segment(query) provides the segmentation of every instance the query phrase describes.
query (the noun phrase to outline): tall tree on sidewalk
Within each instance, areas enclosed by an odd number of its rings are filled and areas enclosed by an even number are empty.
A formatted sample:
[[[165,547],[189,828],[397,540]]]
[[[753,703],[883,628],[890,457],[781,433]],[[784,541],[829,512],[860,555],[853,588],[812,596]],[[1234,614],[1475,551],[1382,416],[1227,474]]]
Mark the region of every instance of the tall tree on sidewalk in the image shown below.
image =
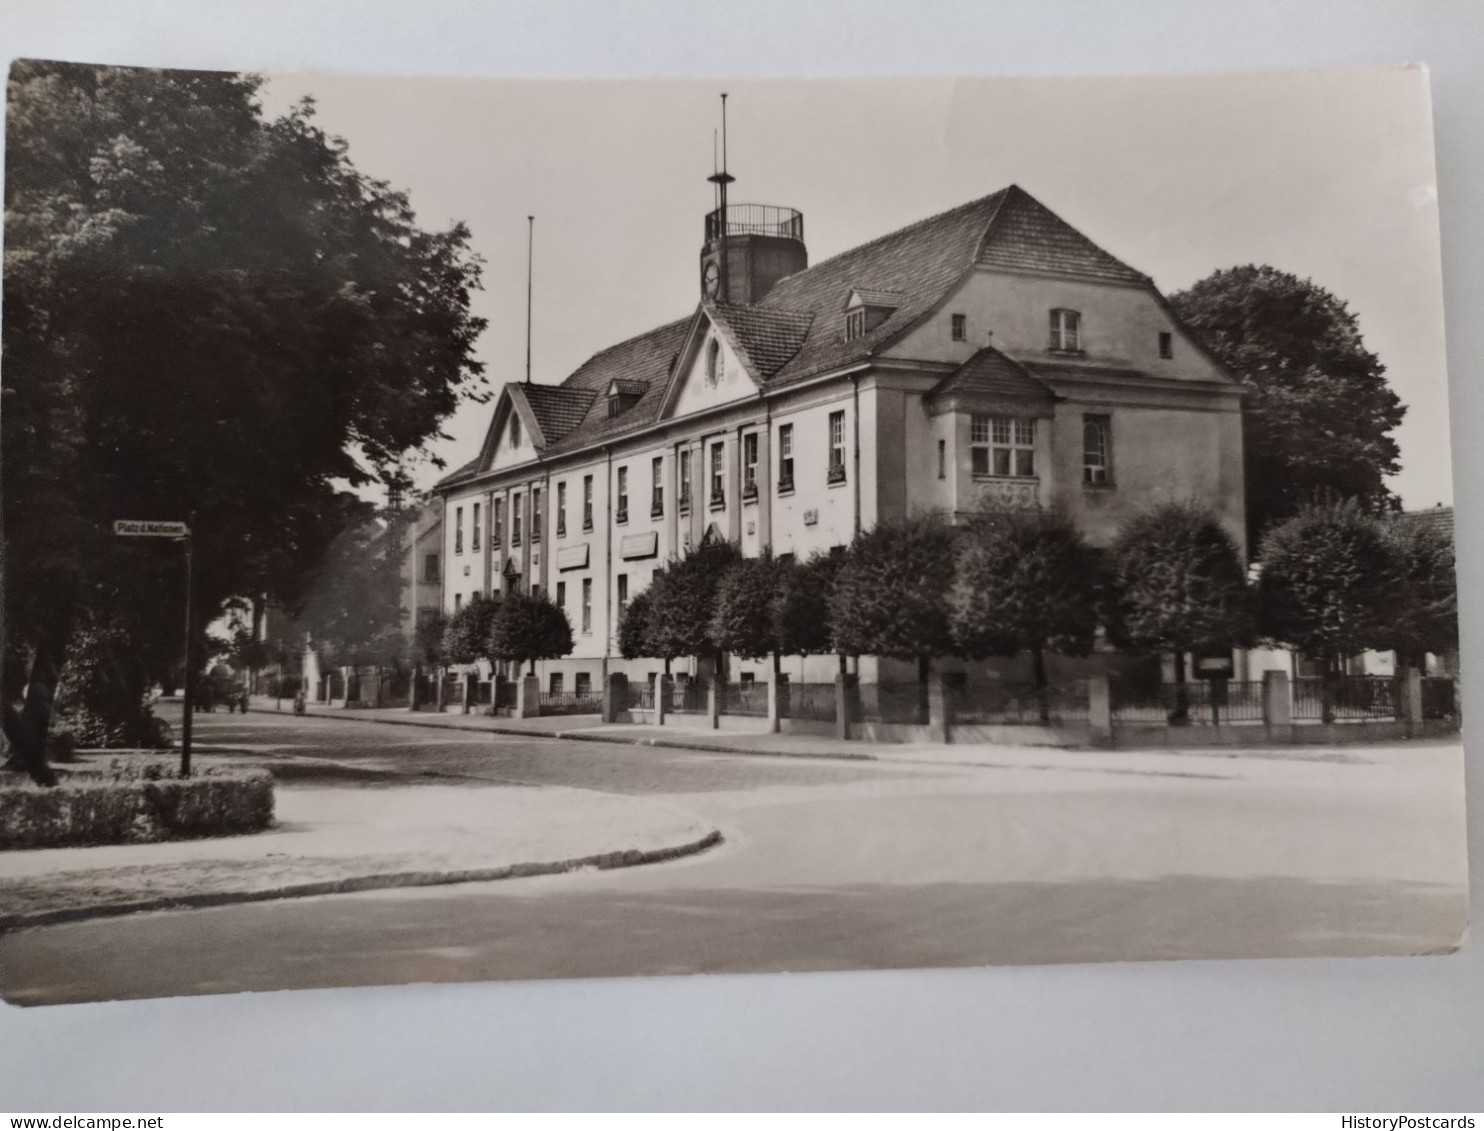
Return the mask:
[[[1394,516],[1382,528],[1400,571],[1403,584],[1402,598],[1390,611],[1385,643],[1395,651],[1399,668],[1413,667],[1425,671],[1427,654],[1443,655],[1457,650],[1459,639],[1455,554],[1452,536],[1429,520],[1427,512]]]
[[[535,675],[535,661],[561,658],[571,653],[574,643],[571,625],[564,611],[551,602],[544,593],[528,594],[512,592],[503,597],[491,623],[487,654],[493,659],[513,662],[518,673],[521,665],[529,664],[529,675]]]
[[[838,570],[831,593],[830,622],[838,650],[845,654],[883,656],[916,662],[918,673],[918,723],[928,723],[929,697],[928,683],[934,658],[958,651],[950,631],[948,596],[954,582],[955,534],[940,515],[927,514],[892,523],[883,523],[856,536]]]
[[[982,516],[969,526],[960,544],[949,604],[952,635],[957,650],[970,657],[1031,655],[1042,721],[1050,722],[1046,652],[1085,655],[1091,648],[1097,628],[1102,579],[1097,558],[1071,521],[1057,513],[1035,510]]]
[[[1243,404],[1248,544],[1256,547],[1266,527],[1295,513],[1306,502],[1353,497],[1373,511],[1396,505],[1384,477],[1399,472],[1399,448],[1393,436],[1406,410],[1387,382],[1383,363],[1365,347],[1356,317],[1342,300],[1317,284],[1267,265],[1245,265],[1217,271],[1168,299],[1181,320],[1216,357],[1240,377],[1249,392]]]
[[[1249,642],[1253,624],[1252,600],[1234,540],[1211,513],[1186,503],[1164,504],[1131,519],[1120,531],[1112,551],[1114,634],[1139,652],[1173,652],[1176,695],[1172,721],[1188,720],[1186,656],[1207,649],[1230,649]]]
[[[654,655],[668,659],[688,655],[713,664],[717,676],[721,675],[722,652],[717,647],[711,630],[718,590],[723,578],[741,556],[735,544],[720,540],[704,542],[682,557],[672,561],[652,581],[647,591],[650,596],[647,638]]]
[[[318,128],[308,101],[278,119],[264,118],[255,76],[22,61],[11,67],[7,121],[3,338],[3,452],[6,589],[5,725],[12,745],[37,775],[50,698],[75,621],[103,617],[126,633],[155,676],[178,660],[181,563],[159,546],[121,546],[109,533],[114,518],[193,519],[198,633],[231,596],[253,594],[296,606],[310,571],[345,525],[337,491],[391,477],[405,454],[421,450],[463,398],[487,396],[473,346],[485,323],[469,310],[481,269],[462,224],[439,233],[419,228],[407,197],[354,167],[346,145]]]

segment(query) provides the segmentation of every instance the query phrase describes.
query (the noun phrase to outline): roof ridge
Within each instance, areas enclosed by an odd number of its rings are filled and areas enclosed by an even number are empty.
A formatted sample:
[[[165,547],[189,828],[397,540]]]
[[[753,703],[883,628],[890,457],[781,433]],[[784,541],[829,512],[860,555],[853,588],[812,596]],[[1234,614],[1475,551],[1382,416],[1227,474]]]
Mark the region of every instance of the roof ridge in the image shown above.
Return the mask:
[[[902,236],[919,228],[938,222],[951,215],[968,213],[1017,186],[1011,184],[984,196],[949,208],[859,244],[836,253],[784,278],[789,279],[823,267],[847,256],[854,255],[889,240]]]

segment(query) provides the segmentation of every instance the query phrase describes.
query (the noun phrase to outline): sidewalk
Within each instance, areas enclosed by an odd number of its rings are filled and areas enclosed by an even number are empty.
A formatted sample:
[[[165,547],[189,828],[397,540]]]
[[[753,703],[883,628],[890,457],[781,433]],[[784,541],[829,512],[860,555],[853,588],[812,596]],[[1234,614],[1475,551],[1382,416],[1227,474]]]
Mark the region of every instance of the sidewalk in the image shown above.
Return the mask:
[[[173,907],[193,907],[387,888],[480,881],[563,872],[586,866],[603,869],[668,860],[719,844],[720,833],[693,815],[653,800],[571,788],[415,784],[388,788],[277,788],[275,826],[258,834],[146,844],[10,851],[0,861],[0,928],[8,929],[83,918]]]
[[[1353,762],[1363,760],[1357,747],[1301,746],[1125,749],[1114,750],[964,743],[922,743],[902,744],[841,740],[829,737],[716,730],[704,725],[659,727],[633,724],[604,724],[598,716],[563,716],[517,719],[453,712],[410,712],[404,709],[347,709],[310,705],[309,716],[508,735],[660,747],[719,753],[996,768],[1089,768],[1131,772],[1168,771],[1175,760],[1198,759],[1203,767],[1249,758],[1304,762]],[[274,711],[273,701],[253,698],[253,710]]]

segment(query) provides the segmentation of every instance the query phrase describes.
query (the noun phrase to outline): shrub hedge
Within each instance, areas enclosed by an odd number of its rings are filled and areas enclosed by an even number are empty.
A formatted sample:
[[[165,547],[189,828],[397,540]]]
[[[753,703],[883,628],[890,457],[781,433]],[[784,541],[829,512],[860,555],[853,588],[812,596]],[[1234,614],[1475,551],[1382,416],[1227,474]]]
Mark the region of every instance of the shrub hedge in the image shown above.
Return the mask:
[[[114,760],[106,770],[71,772],[56,788],[39,787],[27,780],[0,783],[0,849],[153,842],[168,839],[226,835],[259,831],[271,823],[274,805],[272,776],[265,771],[209,768],[182,779],[173,767],[158,763],[135,766]]]

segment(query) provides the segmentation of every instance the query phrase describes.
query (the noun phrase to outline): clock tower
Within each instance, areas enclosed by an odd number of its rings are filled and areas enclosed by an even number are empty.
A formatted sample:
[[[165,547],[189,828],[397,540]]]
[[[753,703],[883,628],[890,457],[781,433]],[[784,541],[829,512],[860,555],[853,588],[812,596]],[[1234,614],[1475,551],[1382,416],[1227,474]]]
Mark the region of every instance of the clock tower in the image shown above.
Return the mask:
[[[716,208],[706,216],[705,237],[700,257],[700,286],[703,299],[732,304],[752,304],[760,301],[778,280],[807,268],[808,262],[804,241],[802,214],[795,209],[758,204],[728,204],[728,187],[736,180],[726,170],[726,94],[722,93],[721,167],[707,179],[716,187]]]

